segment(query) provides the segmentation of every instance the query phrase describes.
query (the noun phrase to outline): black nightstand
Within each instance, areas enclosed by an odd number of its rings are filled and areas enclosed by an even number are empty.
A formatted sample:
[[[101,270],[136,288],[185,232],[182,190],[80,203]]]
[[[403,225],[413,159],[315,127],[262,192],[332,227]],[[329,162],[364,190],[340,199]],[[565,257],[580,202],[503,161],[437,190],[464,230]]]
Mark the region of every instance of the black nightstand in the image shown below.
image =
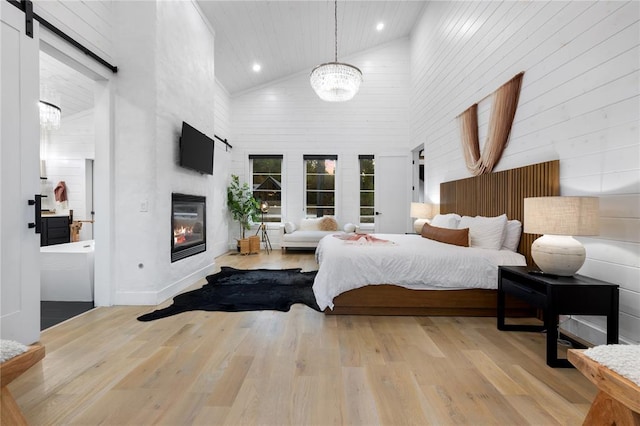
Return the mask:
[[[498,281],[497,329],[508,331],[539,331],[546,330],[547,337],[546,348],[547,365],[554,367],[568,367],[572,366],[566,359],[557,359],[558,319],[559,314],[574,315],[601,315],[607,317],[607,344],[618,344],[619,310],[619,292],[618,285],[588,277],[577,275],[569,277],[552,277],[541,275],[532,275],[527,267],[500,266]],[[517,297],[544,311],[544,325],[505,325],[505,293]]]

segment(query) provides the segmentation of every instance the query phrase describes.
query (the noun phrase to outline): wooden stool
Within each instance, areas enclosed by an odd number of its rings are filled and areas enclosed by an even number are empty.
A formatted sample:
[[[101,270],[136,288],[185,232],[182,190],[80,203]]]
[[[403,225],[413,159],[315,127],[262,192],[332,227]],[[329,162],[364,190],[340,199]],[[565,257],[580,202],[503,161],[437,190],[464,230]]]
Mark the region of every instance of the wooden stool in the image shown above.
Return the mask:
[[[583,350],[569,349],[567,356],[569,361],[584,375],[599,388],[599,392],[592,404],[583,425],[627,425],[640,426],[640,387],[630,380],[583,354]]]
[[[0,424],[5,425],[28,425],[21,411],[10,392],[6,386],[39,361],[45,357],[45,348],[41,345],[37,344],[29,347],[27,351],[0,364],[1,401],[0,404]]]

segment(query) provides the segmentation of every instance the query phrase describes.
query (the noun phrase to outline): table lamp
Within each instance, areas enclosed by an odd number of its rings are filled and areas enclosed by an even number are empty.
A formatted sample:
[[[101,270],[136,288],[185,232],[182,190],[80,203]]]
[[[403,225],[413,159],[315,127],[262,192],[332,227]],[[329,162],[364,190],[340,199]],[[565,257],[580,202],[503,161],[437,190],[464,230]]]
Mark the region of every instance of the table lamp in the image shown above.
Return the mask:
[[[420,234],[425,223],[428,223],[430,218],[432,218],[436,209],[434,205],[427,203],[412,202],[410,208],[410,217],[416,218],[416,221],[414,223],[414,229],[416,233]]]
[[[549,274],[561,276],[572,276],[581,268],[585,261],[586,253],[584,246],[572,236],[598,235],[599,229],[599,199],[595,197],[586,197],[554,196],[552,197],[537,197],[524,199],[524,224],[523,231],[529,234],[544,234],[533,242],[531,250],[533,259],[542,272]]]

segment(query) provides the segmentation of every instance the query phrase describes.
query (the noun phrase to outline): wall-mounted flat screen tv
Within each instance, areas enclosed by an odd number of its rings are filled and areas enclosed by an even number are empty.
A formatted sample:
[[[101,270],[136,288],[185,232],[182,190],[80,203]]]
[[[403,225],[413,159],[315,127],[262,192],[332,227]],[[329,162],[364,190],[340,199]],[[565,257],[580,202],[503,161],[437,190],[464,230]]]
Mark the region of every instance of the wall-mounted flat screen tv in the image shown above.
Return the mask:
[[[213,174],[214,141],[210,138],[187,123],[183,121],[182,132],[180,139],[180,147],[179,162],[180,166],[197,171],[203,174]]]

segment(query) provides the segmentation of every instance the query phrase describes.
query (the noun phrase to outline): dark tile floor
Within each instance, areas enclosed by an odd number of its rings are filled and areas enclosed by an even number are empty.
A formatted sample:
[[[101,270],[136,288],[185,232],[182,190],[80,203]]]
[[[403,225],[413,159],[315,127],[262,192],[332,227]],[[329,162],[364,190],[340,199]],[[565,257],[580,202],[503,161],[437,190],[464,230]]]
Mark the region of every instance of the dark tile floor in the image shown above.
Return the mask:
[[[94,308],[93,302],[71,302],[49,301],[41,301],[41,330],[44,330],[50,327],[89,310]]]

